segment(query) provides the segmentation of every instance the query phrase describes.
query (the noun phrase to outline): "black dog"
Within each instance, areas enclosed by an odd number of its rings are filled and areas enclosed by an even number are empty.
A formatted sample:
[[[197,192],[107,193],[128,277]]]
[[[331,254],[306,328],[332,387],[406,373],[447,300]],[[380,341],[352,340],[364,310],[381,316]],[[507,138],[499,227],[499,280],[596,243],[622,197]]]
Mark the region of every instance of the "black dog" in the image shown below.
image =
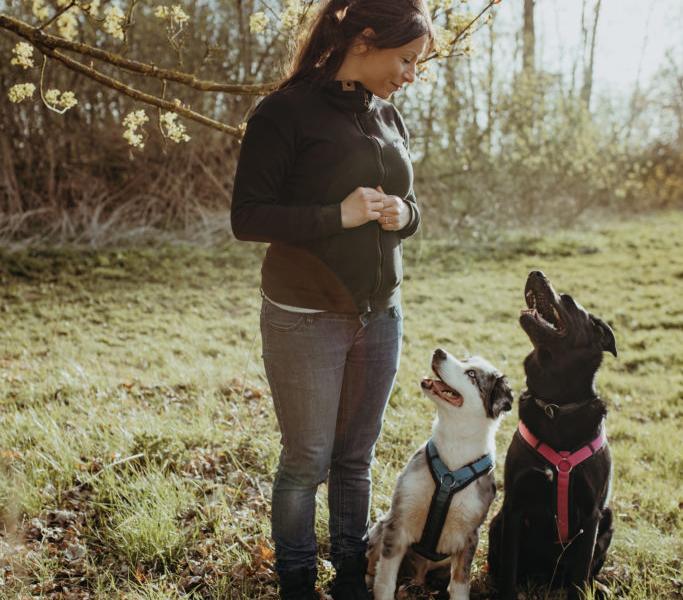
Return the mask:
[[[602,567],[612,535],[612,514],[608,505],[612,470],[610,453],[604,435],[605,404],[595,394],[594,377],[601,363],[603,350],[617,355],[614,335],[609,326],[589,313],[567,294],[558,295],[542,272],[534,271],[529,274],[525,289],[527,309],[521,312],[520,323],[535,348],[524,360],[527,390],[520,397],[519,411],[520,425],[507,452],[504,474],[504,504],[492,522],[489,533],[489,568],[500,598],[507,600],[514,598],[516,582],[529,579],[555,586],[568,586],[570,600],[579,598],[582,590]]]

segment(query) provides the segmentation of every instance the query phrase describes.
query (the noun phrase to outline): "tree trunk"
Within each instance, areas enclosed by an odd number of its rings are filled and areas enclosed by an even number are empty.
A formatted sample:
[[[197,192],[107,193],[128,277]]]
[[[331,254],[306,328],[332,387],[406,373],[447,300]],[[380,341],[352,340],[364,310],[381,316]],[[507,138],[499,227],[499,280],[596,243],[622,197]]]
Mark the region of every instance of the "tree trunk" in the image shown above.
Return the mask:
[[[487,87],[486,95],[487,97],[487,122],[485,135],[486,141],[486,149],[489,156],[492,154],[492,140],[494,109],[494,93],[495,71],[494,53],[495,37],[494,27],[495,21],[491,21],[489,28],[490,42],[488,50]]]
[[[590,47],[587,60],[584,66],[583,86],[581,92],[581,98],[587,110],[589,110],[592,91],[595,50],[596,44],[596,38],[597,28],[601,6],[601,0],[597,0],[594,10],[594,15],[591,35],[590,40]]]
[[[532,74],[535,70],[535,40],[534,17],[534,10],[535,0],[524,0],[524,13],[523,36],[523,74]]]

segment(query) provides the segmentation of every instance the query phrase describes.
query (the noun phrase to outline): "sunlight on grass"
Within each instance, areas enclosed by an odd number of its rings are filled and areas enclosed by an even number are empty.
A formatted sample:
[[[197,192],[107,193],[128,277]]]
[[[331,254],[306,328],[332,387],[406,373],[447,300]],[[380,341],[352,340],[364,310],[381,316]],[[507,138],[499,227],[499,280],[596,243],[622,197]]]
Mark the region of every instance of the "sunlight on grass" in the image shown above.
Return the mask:
[[[133,568],[139,564],[151,564],[167,566],[175,561],[191,538],[181,524],[182,512],[187,510],[194,504],[194,495],[189,483],[175,476],[155,472],[134,474],[125,478],[110,470],[97,479],[98,494],[95,500],[104,528],[91,532],[101,538],[103,544],[112,546]]]
[[[0,505],[2,509],[0,598],[43,597],[84,589],[95,598],[277,598],[269,520],[269,500],[279,452],[279,435],[260,358],[258,277],[262,245],[236,243],[214,248],[183,246],[103,251],[66,249],[0,254]],[[607,356],[597,379],[598,390],[609,406],[608,433],[616,469],[612,490],[617,532],[600,580],[619,598],[642,600],[677,598],[681,595],[683,441],[678,430],[683,412],[683,241],[683,215],[675,213],[543,236],[536,232],[514,232],[480,244],[461,240],[407,241],[403,292],[405,337],[401,365],[373,465],[373,519],[388,508],[397,475],[413,451],[429,436],[434,411],[418,387],[434,348],[440,345],[456,355],[481,354],[506,372],[516,393],[524,388],[522,361],[531,346],[517,323],[527,271],[541,268],[555,284],[614,327],[620,357]],[[317,497],[321,586],[330,579],[325,486]],[[473,570],[472,598],[488,596],[485,562],[487,537],[483,531]],[[500,485],[504,454],[517,422],[514,413],[505,419],[499,431],[496,475]],[[543,600],[547,590],[528,588],[527,600]],[[490,515],[501,506],[497,496]]]

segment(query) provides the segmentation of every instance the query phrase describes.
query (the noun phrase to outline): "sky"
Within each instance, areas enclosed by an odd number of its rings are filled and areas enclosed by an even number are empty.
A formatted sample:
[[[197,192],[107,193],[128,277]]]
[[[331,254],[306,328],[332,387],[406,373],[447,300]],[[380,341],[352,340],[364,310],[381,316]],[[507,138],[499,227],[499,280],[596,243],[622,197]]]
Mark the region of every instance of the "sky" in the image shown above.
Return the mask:
[[[614,94],[631,94],[637,81],[645,88],[654,74],[663,63],[668,50],[675,49],[678,62],[683,64],[683,0],[603,0],[598,25],[594,72],[594,90]],[[581,20],[582,0],[536,0],[535,21],[537,44],[537,62],[547,68],[570,73],[571,67],[581,43]],[[498,5],[497,20],[504,30],[519,31],[522,22],[523,0],[504,0]],[[587,0],[588,14],[591,19],[596,0]]]

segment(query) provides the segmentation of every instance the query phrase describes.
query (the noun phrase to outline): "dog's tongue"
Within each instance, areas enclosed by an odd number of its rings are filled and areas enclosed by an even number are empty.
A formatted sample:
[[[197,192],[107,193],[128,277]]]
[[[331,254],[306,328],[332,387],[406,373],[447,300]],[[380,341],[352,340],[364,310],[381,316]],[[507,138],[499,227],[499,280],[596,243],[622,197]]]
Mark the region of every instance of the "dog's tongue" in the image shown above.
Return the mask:
[[[422,382],[422,386],[432,391],[445,401],[457,407],[461,407],[464,403],[464,399],[459,393],[448,386],[442,381],[434,379],[425,378]]]

